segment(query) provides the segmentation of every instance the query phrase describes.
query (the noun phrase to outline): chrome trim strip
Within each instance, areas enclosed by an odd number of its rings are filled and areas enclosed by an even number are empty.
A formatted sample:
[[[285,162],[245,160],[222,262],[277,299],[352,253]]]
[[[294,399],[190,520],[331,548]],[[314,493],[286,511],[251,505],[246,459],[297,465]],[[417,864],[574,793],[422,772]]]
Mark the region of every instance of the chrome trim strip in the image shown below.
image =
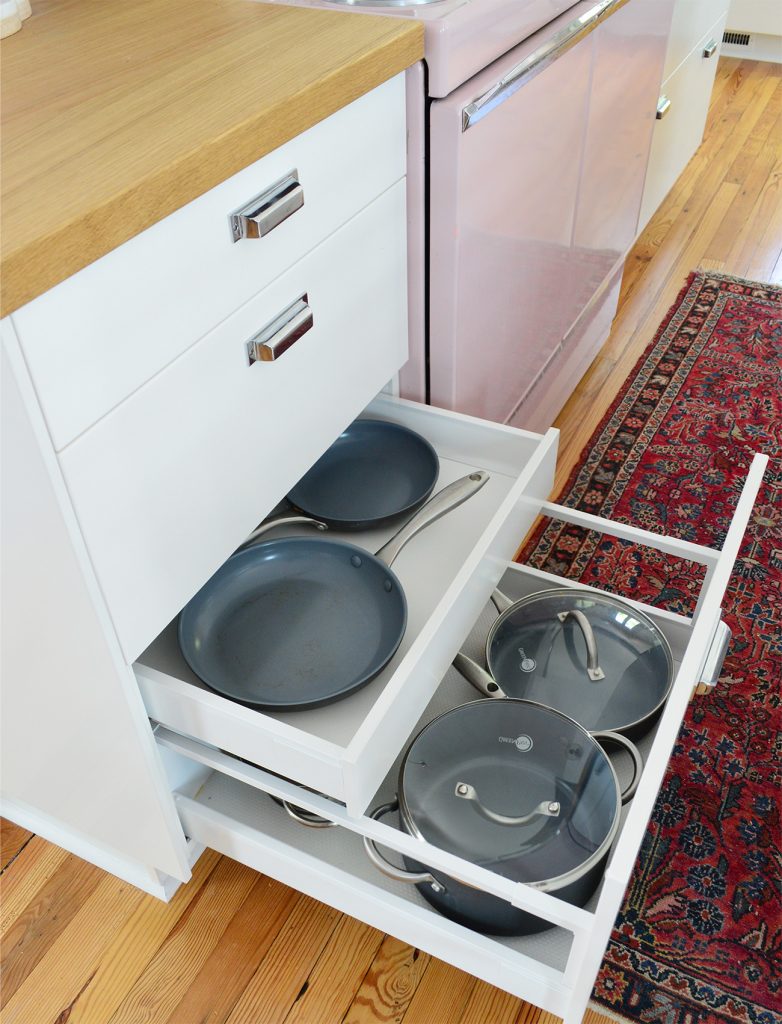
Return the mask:
[[[626,4],[629,0],[601,0],[593,8],[571,22],[534,51],[484,94],[462,109],[462,131],[464,132],[486,116],[490,111],[509,98],[524,84],[543,70],[597,28],[600,22],[612,15]]]

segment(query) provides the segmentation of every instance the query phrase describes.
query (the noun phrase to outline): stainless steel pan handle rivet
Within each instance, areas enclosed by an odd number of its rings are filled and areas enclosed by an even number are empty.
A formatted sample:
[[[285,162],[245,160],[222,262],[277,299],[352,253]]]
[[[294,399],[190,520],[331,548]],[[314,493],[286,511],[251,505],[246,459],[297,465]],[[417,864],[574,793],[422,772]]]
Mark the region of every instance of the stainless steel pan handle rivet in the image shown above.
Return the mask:
[[[462,782],[458,782],[455,787],[455,795],[460,798],[471,801],[482,816],[497,824],[509,826],[520,826],[528,824],[538,817],[559,817],[561,807],[558,801],[543,800],[529,813],[519,816],[508,816],[492,810],[482,803],[476,790],[472,785]]]
[[[587,673],[591,681],[600,681],[606,677],[599,665],[596,640],[590,623],[586,615],[577,608],[557,613],[558,620],[564,625],[567,620],[571,618],[578,624],[584,637],[587,649]]]
[[[308,294],[304,293],[264,327],[246,343],[247,352],[250,365],[256,362],[270,362],[280,358],[289,348],[313,327],[314,321],[312,310],[308,303]]]
[[[229,219],[233,241],[260,238],[268,234],[281,223],[304,205],[303,187],[298,179],[298,171],[294,169],[244,206],[230,214]]]

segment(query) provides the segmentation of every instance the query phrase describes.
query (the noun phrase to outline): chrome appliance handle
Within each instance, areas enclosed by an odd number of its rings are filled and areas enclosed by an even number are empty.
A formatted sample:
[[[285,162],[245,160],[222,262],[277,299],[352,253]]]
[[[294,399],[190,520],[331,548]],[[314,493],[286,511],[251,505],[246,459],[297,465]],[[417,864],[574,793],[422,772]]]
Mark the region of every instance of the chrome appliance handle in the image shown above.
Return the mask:
[[[583,635],[587,649],[587,675],[591,681],[600,681],[606,677],[599,665],[597,643],[591,625],[586,615],[577,608],[557,613],[557,619],[564,625],[567,620],[571,618],[576,621]]]
[[[379,851],[375,842],[367,836],[364,836],[363,841],[367,855],[376,868],[388,877],[398,881],[414,884],[428,883],[436,893],[445,893],[445,887],[429,872],[414,872],[396,866],[386,859]],[[371,818],[378,820],[386,814],[398,810],[398,798],[378,807],[369,814]]]
[[[706,657],[701,679],[694,687],[693,695],[703,695],[711,693],[717,685],[732,635],[730,628],[722,621],[720,621]]]
[[[592,32],[601,22],[624,6],[629,0],[600,0],[591,9],[572,21],[526,57],[485,93],[462,109],[462,130],[464,133],[497,106],[512,96],[515,92]]]
[[[509,826],[520,826],[528,824],[538,817],[558,817],[561,809],[560,802],[552,800],[543,800],[527,814],[518,816],[509,816],[492,810],[483,804],[475,788],[471,784],[463,782],[457,782],[453,793],[459,798],[472,801],[481,815],[487,819],[497,824]]]
[[[251,200],[251,201],[229,215],[229,221],[234,242],[244,239],[262,238],[304,205],[303,187],[298,179],[298,172],[295,168],[288,174]]]
[[[247,352],[250,365],[258,361],[265,362],[273,361],[279,358],[297,341],[314,326],[313,314],[308,302],[308,294],[304,293],[264,327],[246,343]]]
[[[483,487],[490,478],[490,474],[483,470],[476,470],[445,487],[427,501],[415,515],[383,546],[374,554],[389,568],[402,549],[415,535],[453,509],[460,505]]]

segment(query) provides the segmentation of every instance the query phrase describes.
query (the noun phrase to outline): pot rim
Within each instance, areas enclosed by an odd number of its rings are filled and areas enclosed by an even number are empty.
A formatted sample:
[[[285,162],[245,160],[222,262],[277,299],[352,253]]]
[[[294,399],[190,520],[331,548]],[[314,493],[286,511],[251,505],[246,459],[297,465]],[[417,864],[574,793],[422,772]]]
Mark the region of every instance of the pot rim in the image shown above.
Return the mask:
[[[614,818],[605,838],[598,848],[576,867],[556,877],[518,883],[528,885],[541,891],[548,892],[565,887],[577,881],[586,874],[608,853],[620,827],[622,807],[621,789],[612,762],[595,737],[575,720],[558,710],[538,702],[517,698],[494,698],[489,701],[480,699],[463,703],[445,711],[435,717],[417,733],[406,749],[399,768],[397,791],[400,821],[404,829],[412,836],[424,842],[428,841],[416,824],[408,806],[403,782],[404,770],[412,748],[424,732],[446,716],[463,709],[487,703],[495,704],[508,703],[529,705],[558,716],[574,726],[597,748],[607,764],[614,782],[615,798]],[[485,864],[486,870],[495,870],[492,864]]]
[[[663,695],[656,705],[639,718],[628,723],[594,730],[598,732],[609,731],[624,733],[632,730],[651,719],[662,709],[671,693],[675,677],[673,654],[669,641],[660,628],[648,615],[625,600],[614,595],[581,587],[556,587],[534,593],[519,599],[497,616],[491,627],[486,640],[484,657],[488,672],[495,679],[490,660],[490,649],[493,638],[503,621],[521,607],[533,604],[540,599],[558,596],[588,595],[592,599],[611,605],[616,605],[631,612],[635,618],[644,623],[658,638],[665,657],[667,668],[667,685]]]

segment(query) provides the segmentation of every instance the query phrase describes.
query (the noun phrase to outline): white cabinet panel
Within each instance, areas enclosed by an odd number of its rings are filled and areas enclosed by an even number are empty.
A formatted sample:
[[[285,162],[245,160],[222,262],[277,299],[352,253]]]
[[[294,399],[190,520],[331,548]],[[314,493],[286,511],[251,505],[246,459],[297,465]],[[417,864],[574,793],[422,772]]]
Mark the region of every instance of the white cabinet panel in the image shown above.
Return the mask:
[[[198,344],[60,454],[61,465],[106,602],[128,661],[134,660],[406,360],[405,182],[401,180],[370,206],[265,289]],[[276,361],[249,363],[246,342],[305,292],[312,311],[314,326]]]
[[[6,814],[15,819],[20,812],[29,828],[84,855],[93,847],[95,860],[110,869],[125,858],[156,867],[182,880],[189,877],[184,841],[130,668],[124,665],[106,613],[40,416],[30,415],[35,406],[31,386],[13,338],[4,332],[2,379],[3,616],[2,657],[2,788]]]
[[[177,357],[222,320],[405,175],[405,75],[397,76],[258,161],[12,314],[56,450],[62,448]],[[263,237],[232,242],[228,216],[295,169],[303,189],[303,206]]]
[[[676,0],[663,73],[664,81],[681,65],[709,29],[728,12],[731,0]],[[721,32],[718,38],[715,34],[715,40],[719,43],[721,39]],[[775,6],[777,0],[770,0]]]

